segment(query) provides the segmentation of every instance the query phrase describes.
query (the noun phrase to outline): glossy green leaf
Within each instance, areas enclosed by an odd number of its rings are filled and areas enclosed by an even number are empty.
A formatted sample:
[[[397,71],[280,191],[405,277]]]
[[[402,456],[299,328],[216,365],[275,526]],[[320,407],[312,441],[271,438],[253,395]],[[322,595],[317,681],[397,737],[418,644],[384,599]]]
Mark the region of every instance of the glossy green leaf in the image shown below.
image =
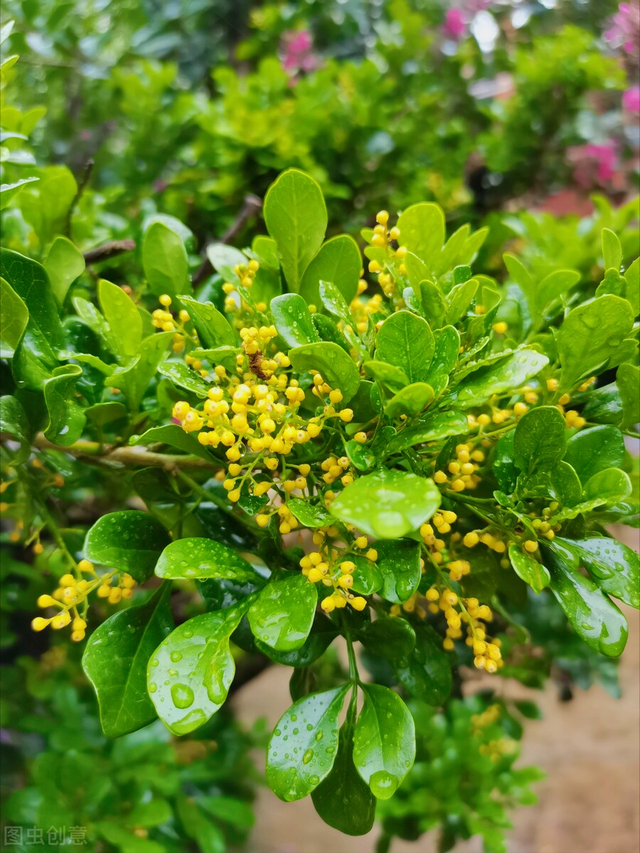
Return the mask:
[[[557,537],[547,546],[558,555],[558,559],[576,569],[582,566],[587,569],[596,583],[602,591],[619,599],[628,605],[637,609],[640,605],[640,560],[638,554],[626,545],[611,538],[598,535],[579,540]]]
[[[341,324],[341,331],[351,347],[355,348],[358,353],[362,356],[367,356],[367,351],[354,329],[355,322],[348,304],[338,286],[328,280],[322,279],[319,284],[319,295],[323,305],[330,313],[334,315]]]
[[[401,604],[410,598],[417,589],[421,578],[420,555],[420,543],[411,539],[395,539],[377,542],[378,559],[376,563],[378,570],[382,576],[383,584],[380,593],[381,597],[390,602]]]
[[[620,365],[617,370],[616,377],[616,382],[623,408],[623,414],[621,426],[625,429],[637,428],[640,423],[640,368],[632,364],[626,363]]]
[[[56,235],[63,232],[68,212],[78,190],[77,183],[70,169],[61,165],[48,165],[38,170],[40,179],[37,185],[32,185],[22,188],[18,198],[18,204],[26,221],[31,225],[38,236],[41,246],[48,245]]]
[[[115,333],[111,331],[108,324],[103,316],[92,303],[80,297],[72,297],[72,303],[78,316],[95,334],[100,340],[103,345],[115,355],[118,351],[118,346]]]
[[[82,434],[86,421],[85,411],[76,400],[76,385],[83,371],[79,365],[70,364],[66,366],[55,369],[55,375],[45,381],[43,386],[45,402],[48,410],[49,420],[44,432],[47,439],[55,444],[67,446],[76,442]]]
[[[375,684],[363,685],[364,705],[355,726],[353,759],[357,771],[378,799],[388,799],[393,795],[412,766],[415,758],[415,728],[413,718],[399,695],[388,688]]]
[[[4,279],[0,278],[0,357],[11,358],[21,339],[27,325],[29,317],[29,312],[23,300]]]
[[[453,390],[452,395],[457,405],[463,408],[481,405],[489,400],[494,394],[501,395],[521,387],[541,371],[549,362],[548,357],[535,350],[526,348],[517,351],[494,365],[478,370],[462,382]]]
[[[302,171],[290,169],[281,174],[268,190],[264,202],[264,219],[270,236],[275,239],[284,275],[290,290],[298,293],[304,272],[322,245],[327,225],[327,212],[322,191],[316,181]]]
[[[411,624],[404,618],[379,615],[374,622],[365,622],[359,632],[358,638],[369,653],[386,659],[393,660],[404,657],[410,654],[416,644],[416,633]]]
[[[158,365],[158,372],[170,379],[177,387],[182,388],[189,391],[202,399],[206,398],[211,384],[205,381],[198,372],[192,369],[183,362],[166,361]]]
[[[427,318],[432,329],[439,329],[444,323],[447,310],[447,303],[440,287],[429,280],[425,280],[420,282],[419,288],[420,300],[424,316]]]
[[[38,181],[40,179],[34,176],[32,177],[27,177],[11,183],[4,183],[0,184],[0,210],[4,210],[25,185]]]
[[[452,675],[450,657],[443,649],[440,635],[429,625],[420,623],[415,626],[415,646],[408,654],[399,655],[393,662],[394,670],[400,684],[412,696],[435,706],[442,704],[450,694],[452,686]]]
[[[320,657],[332,643],[338,633],[333,623],[324,614],[316,612],[312,629],[303,645],[292,651],[279,651],[255,639],[256,648],[272,660],[279,664],[299,668],[308,667]]]
[[[142,319],[134,302],[121,288],[101,278],[98,284],[98,298],[102,312],[112,332],[117,348],[117,353],[125,357],[133,357],[137,352],[141,342],[143,332]]]
[[[478,287],[478,283],[477,279],[471,279],[455,286],[450,292],[448,296],[448,307],[446,317],[448,324],[454,324],[459,322],[465,315],[470,305],[476,294]]]
[[[433,357],[435,346],[433,335],[427,321],[405,310],[393,314],[385,320],[378,332],[376,340],[376,353],[377,359],[398,367],[404,371],[410,382],[420,382],[426,380]]]
[[[535,311],[536,291],[536,286],[529,272],[518,258],[509,254],[504,254],[503,259],[509,273],[510,278],[518,285],[524,295],[532,313]]]
[[[269,786],[280,799],[289,802],[301,799],[311,793],[328,774],[333,766],[338,746],[338,719],[349,685],[308,695],[294,703],[279,720],[271,736],[267,749],[266,775]]]
[[[434,272],[419,258],[413,253],[408,251],[405,255],[403,261],[404,265],[407,270],[407,276],[414,290],[420,293],[420,285],[422,281],[430,281]]]
[[[322,245],[317,254],[310,262],[303,275],[300,286],[300,292],[308,304],[312,304],[319,308],[320,300],[319,282],[332,282],[348,303],[356,296],[362,261],[359,248],[355,240],[350,235],[339,235],[329,240]]]
[[[44,263],[44,267],[49,277],[53,293],[59,306],[63,303],[70,286],[84,271],[86,266],[83,255],[71,240],[59,234],[51,245]]]
[[[532,311],[534,315],[540,315],[549,307],[551,303],[569,291],[580,279],[580,273],[574,270],[557,270],[550,273],[542,279],[533,292],[533,302]]]
[[[119,737],[151,723],[156,717],[156,712],[147,692],[147,664],[156,647],[162,642],[174,626],[169,605],[170,584],[165,584],[145,603],[114,614],[96,628],[89,640],[82,659],[83,670],[96,691],[99,706],[102,729],[106,737]]]
[[[614,295],[609,294],[585,303],[575,308],[568,314],[556,336],[556,344],[562,369],[561,384],[563,389],[570,390],[581,380],[601,371],[610,361],[623,341],[632,329],[634,318],[633,310],[627,300]]]
[[[426,383],[422,382],[417,382],[406,386],[393,396],[385,406],[385,412],[388,418],[394,419],[404,415],[408,417],[413,417],[425,409],[434,398],[434,392],[432,387]]]
[[[105,384],[121,390],[131,410],[137,411],[146,392],[157,371],[158,366],[165,355],[172,338],[173,332],[162,332],[147,337],[139,346],[136,358],[129,366],[116,368],[111,376],[105,378]]]
[[[445,238],[445,221],[443,211],[438,205],[430,203],[420,203],[408,206],[398,218],[397,226],[400,231],[399,245],[404,246],[426,264],[429,270],[437,265]]]
[[[380,539],[397,539],[415,530],[432,516],[440,505],[440,493],[432,480],[409,473],[395,470],[381,470],[359,478],[345,488],[332,502],[330,508],[331,514],[342,522],[354,525],[365,533]]]
[[[280,335],[290,347],[297,347],[320,341],[313,323],[306,302],[298,293],[288,293],[275,297],[271,302],[270,306],[276,328]]]
[[[460,340],[460,336],[457,330],[452,326],[446,326],[434,333],[435,346],[434,353],[427,379],[428,383],[433,385],[433,377],[438,375],[449,376],[455,366],[459,356]]]
[[[206,254],[214,270],[220,274],[226,282],[237,283],[238,277],[234,271],[234,267],[247,264],[247,258],[244,253],[232,246],[222,243],[215,243],[207,245]]]
[[[518,470],[515,465],[514,460],[515,431],[510,431],[503,435],[498,441],[495,448],[493,462],[493,473],[501,490],[508,494],[512,493],[516,486],[518,474]]]
[[[365,361],[363,367],[365,374],[381,383],[386,387],[394,391],[400,390],[408,384],[409,380],[405,372],[401,368],[382,361]]]
[[[354,440],[349,440],[345,445],[346,454],[350,462],[358,471],[366,471],[372,469],[376,462],[376,456],[368,447]]]
[[[247,614],[253,635],[267,645],[277,650],[288,651],[300,648],[304,643],[312,627],[317,601],[317,588],[301,574],[295,574],[284,579],[270,582],[260,593]]]
[[[619,468],[607,468],[591,476],[584,486],[583,495],[584,500],[589,501],[599,500],[603,503],[611,505],[624,500],[632,493],[632,487],[629,476]]]
[[[141,435],[132,436],[129,443],[133,445],[143,445],[159,443],[181,450],[187,454],[197,456],[211,462],[212,457],[206,448],[200,444],[193,434],[186,433],[178,424],[168,424],[168,425],[151,428]]]
[[[151,290],[156,295],[166,294],[175,297],[190,290],[189,267],[188,259],[183,238],[162,222],[156,221],[147,230],[144,235],[142,247],[142,261],[144,272]]]
[[[344,404],[348,402],[357,392],[360,382],[360,376],[356,365],[349,355],[339,346],[332,342],[319,342],[297,347],[289,351],[289,356],[294,370],[299,373],[306,373],[312,370],[319,371],[325,380],[331,387],[342,391]]]
[[[592,580],[586,578],[570,565],[557,556],[555,552],[544,546],[544,558],[551,575],[550,587],[577,634],[594,650],[610,657],[618,657],[622,652],[627,641],[628,629],[626,620],[620,611]]]
[[[290,511],[304,527],[311,528],[320,528],[328,526],[333,523],[333,518],[325,508],[321,505],[313,505],[307,499],[297,498],[288,498],[287,506]]]
[[[636,258],[626,271],[624,277],[626,284],[626,298],[630,303],[635,316],[640,313],[640,259]]]
[[[159,717],[174,735],[184,735],[202,726],[224,704],[235,673],[235,662],[229,648],[229,637],[237,627],[251,602],[251,598],[247,598],[236,606],[194,617],[176,629],[162,641],[150,658],[147,671],[148,691]]]
[[[550,580],[550,575],[548,570],[542,563],[537,561],[534,557],[516,544],[509,545],[509,557],[512,565],[517,575],[537,593],[540,593],[545,587],[549,586]]]
[[[188,312],[197,331],[201,345],[205,348],[215,348],[223,346],[236,346],[236,336],[225,316],[218,311],[212,303],[208,302],[202,303],[189,296],[182,296],[180,301]]]
[[[353,722],[348,719],[340,729],[337,753],[331,771],[311,794],[316,811],[323,821],[335,829],[348,835],[356,836],[368,833],[371,829],[375,819],[376,799],[358,773],[353,762]]]
[[[555,406],[542,406],[531,410],[524,415],[516,427],[514,441],[514,459],[517,466],[526,474],[531,475],[537,470],[546,470],[557,464],[564,456],[566,444],[565,434],[566,428],[564,419]]]
[[[624,440],[621,431],[612,425],[600,425],[582,430],[572,436],[567,443],[567,447],[564,459],[575,469],[583,485],[595,474],[604,469],[622,466],[625,456]]]
[[[99,564],[129,573],[139,583],[143,583],[152,575],[157,560],[164,547],[169,544],[169,538],[163,526],[148,513],[132,510],[127,510],[103,515],[87,532],[84,549],[86,558]]]
[[[399,452],[409,447],[426,442],[441,440],[453,435],[462,435],[467,433],[469,428],[467,418],[463,413],[454,410],[450,410],[426,415],[413,425],[405,427],[388,445],[387,452]]]
[[[614,269],[619,271],[622,261],[622,248],[619,239],[615,233],[607,228],[603,228],[601,232],[602,251],[605,270]]]
[[[352,575],[353,582],[352,591],[361,595],[370,595],[379,590],[382,586],[382,576],[378,569],[377,564],[362,556],[355,556],[353,559],[356,567]]]
[[[170,579],[183,578],[191,579],[224,578],[241,582],[254,581],[258,579],[252,566],[234,550],[225,545],[210,539],[194,537],[188,537],[171,542],[162,552],[155,567],[155,573],[158,577]]]
[[[19,442],[20,446],[13,457],[13,464],[22,464],[30,455],[30,436],[31,432],[27,416],[21,403],[14,396],[6,395],[0,398],[0,432],[7,434]]]

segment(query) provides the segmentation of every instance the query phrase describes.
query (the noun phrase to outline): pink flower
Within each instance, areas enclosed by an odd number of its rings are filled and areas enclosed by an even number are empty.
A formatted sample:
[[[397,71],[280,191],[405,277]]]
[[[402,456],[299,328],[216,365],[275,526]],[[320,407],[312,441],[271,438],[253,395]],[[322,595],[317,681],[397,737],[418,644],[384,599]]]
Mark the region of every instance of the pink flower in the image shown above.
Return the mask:
[[[610,26],[604,33],[605,40],[614,48],[621,48],[628,54],[638,54],[640,47],[640,5],[638,0],[631,0],[631,3],[621,3],[617,11],[610,20]]]
[[[599,185],[606,184],[613,178],[617,162],[617,152],[614,142],[602,144],[588,143],[584,145],[571,148],[568,152],[570,159],[575,163],[574,178],[577,183],[585,187],[593,187],[594,177]],[[594,175],[594,166],[596,171]]]
[[[636,85],[626,90],[622,96],[622,103],[625,110],[632,113],[640,113],[640,85]]]
[[[464,35],[467,25],[464,13],[461,9],[455,8],[450,8],[446,14],[444,23],[442,29],[445,36],[452,39],[459,39]]]
[[[319,63],[318,59],[312,50],[312,36],[307,30],[301,31],[288,31],[283,34],[281,63],[284,70],[293,77],[301,71],[309,72],[318,67]]]

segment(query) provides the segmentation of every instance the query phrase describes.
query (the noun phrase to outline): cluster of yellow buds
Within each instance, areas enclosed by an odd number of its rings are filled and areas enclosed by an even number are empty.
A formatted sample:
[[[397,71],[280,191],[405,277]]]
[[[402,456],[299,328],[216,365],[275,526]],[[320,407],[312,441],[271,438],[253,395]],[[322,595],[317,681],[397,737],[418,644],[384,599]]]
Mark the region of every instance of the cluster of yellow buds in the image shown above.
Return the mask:
[[[448,588],[442,589],[435,585],[425,592],[429,611],[435,614],[441,611],[447,623],[446,635],[443,641],[443,648],[450,652],[454,647],[454,641],[463,638],[462,624],[466,623],[467,636],[465,642],[474,649],[474,665],[479,669],[483,669],[490,673],[495,673],[503,664],[501,657],[499,640],[489,641],[484,623],[494,618],[491,609],[474,598],[460,599],[456,592]]]
[[[345,486],[349,485],[354,479],[353,474],[349,471],[350,465],[349,459],[346,456],[338,458],[331,456],[321,462],[321,470],[325,472],[322,478],[325,483],[329,485],[333,484],[336,479],[340,479],[341,483]]]
[[[486,744],[481,744],[479,748],[480,753],[489,757],[492,761],[496,762],[505,755],[511,755],[517,748],[517,744],[510,738],[502,738],[497,740],[493,740]]]
[[[435,470],[433,480],[440,485],[447,483],[454,492],[461,492],[467,489],[475,489],[481,481],[481,477],[476,472],[480,467],[485,458],[484,452],[479,449],[473,449],[469,444],[464,443],[456,445],[456,459],[448,463],[447,471]]]
[[[388,211],[382,210],[377,213],[371,242],[372,246],[378,249],[389,249],[389,241],[397,241],[400,236],[400,230],[395,226],[388,229],[389,215]],[[368,266],[369,272],[377,274],[380,287],[387,298],[391,298],[395,290],[395,281],[393,276],[378,260],[372,259]],[[407,251],[405,247],[399,247],[396,251],[392,252],[392,256],[402,261]],[[401,273],[406,274],[406,270],[401,263],[399,269]]]
[[[561,524],[557,524],[552,527],[548,520],[559,508],[559,502],[553,501],[546,507],[544,507],[541,514],[542,518],[533,517],[532,525],[537,534],[543,536],[549,540],[554,539],[557,532],[561,531]],[[537,542],[533,540],[528,540],[532,543],[528,547],[526,540],[523,545],[530,553],[534,553],[537,549]],[[536,548],[532,548],[535,543]]]
[[[311,551],[300,560],[302,573],[310,583],[320,583],[327,587],[333,587],[333,593],[322,600],[321,607],[327,614],[337,608],[342,608],[348,605],[361,612],[366,605],[366,598],[353,595],[350,591],[353,585],[353,575],[357,565],[348,557],[357,553],[372,562],[376,561],[378,557],[377,551],[369,546],[367,536],[360,536],[355,539],[349,549],[335,547],[332,543],[333,538],[338,535],[338,530],[332,526],[317,531],[314,535],[314,543],[319,546],[317,550]]]
[[[238,305],[233,295],[237,290],[242,295],[251,289],[256,274],[259,269],[259,264],[254,258],[246,264],[239,264],[235,266],[233,270],[238,279],[237,282],[225,282],[223,285],[223,290],[226,295],[224,308],[227,313],[231,313],[237,309]],[[264,306],[256,306],[261,310],[266,310],[266,305]]]
[[[482,713],[472,715],[471,720],[472,725],[475,735],[478,731],[496,723],[500,718],[502,710],[500,704],[492,704],[485,709]]]
[[[424,619],[427,615],[426,611],[419,602],[420,602],[420,597],[418,593],[415,593],[401,604],[393,604],[388,612],[391,617],[396,617],[401,615],[402,611],[406,613],[415,613],[419,618]]]
[[[492,327],[493,330],[496,334],[503,335],[508,331],[508,325],[505,321],[500,321],[493,324]]]
[[[109,603],[114,604],[133,596],[134,579],[127,573],[119,573],[113,570],[99,577],[91,562],[83,558],[77,565],[77,574],[67,573],[60,577],[57,587],[51,595],[45,594],[38,597],[37,606],[44,609],[57,608],[58,612],[50,617],[35,617],[31,624],[34,631],[41,631],[48,627],[58,630],[70,625],[72,630],[71,639],[77,643],[85,638],[87,602],[88,597],[95,589],[99,597],[108,599]],[[118,575],[118,586],[112,586],[112,580]],[[83,614],[79,612],[77,607],[84,603]],[[89,580],[82,578],[81,573],[91,576]]]
[[[499,554],[504,554],[506,550],[507,546],[503,539],[489,531],[474,531],[469,532],[464,536],[462,541],[464,546],[468,548],[473,548],[480,542],[492,550]]]
[[[162,308],[157,309],[152,312],[152,323],[155,328],[165,332],[174,332],[172,347],[174,352],[178,353],[183,351],[185,344],[183,329],[185,323],[189,322],[190,317],[187,311],[183,309],[178,312],[178,324],[172,313],[168,310],[173,302],[169,294],[163,294],[158,298]],[[181,331],[177,331],[179,325]]]
[[[567,428],[579,429],[586,425],[586,419],[579,415],[579,413],[575,410],[570,410],[564,413],[565,421]]]

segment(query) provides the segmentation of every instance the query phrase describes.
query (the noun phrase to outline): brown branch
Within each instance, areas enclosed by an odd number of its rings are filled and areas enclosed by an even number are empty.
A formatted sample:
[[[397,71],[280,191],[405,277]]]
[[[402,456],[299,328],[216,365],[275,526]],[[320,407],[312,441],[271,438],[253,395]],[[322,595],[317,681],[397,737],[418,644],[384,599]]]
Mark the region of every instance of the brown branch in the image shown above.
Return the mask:
[[[262,205],[262,201],[259,197],[249,194],[245,196],[242,208],[234,221],[222,236],[220,242],[225,244],[229,244],[235,240],[249,220],[255,217],[261,209]],[[205,253],[205,257],[200,267],[193,276],[193,287],[199,284],[213,272],[213,268],[208,258]]]
[[[42,433],[37,433],[32,445],[38,449],[55,450],[75,457],[119,467],[160,467],[170,472],[174,472],[182,468],[215,468],[214,460],[209,462],[203,458],[189,455],[173,455],[157,453],[138,446],[130,447],[113,447],[109,445],[101,445],[97,442],[87,441],[79,441],[69,446],[59,446],[49,441]]]
[[[90,179],[94,165],[94,160],[91,158],[86,162],[81,175],[77,183],[77,188],[76,193],[68,209],[65,221],[64,232],[66,237],[71,238],[71,232],[72,216],[73,212],[81,198],[84,191]]]
[[[90,250],[84,253],[84,258],[87,265],[101,262],[112,258],[123,253],[135,250],[136,244],[134,240],[130,239],[123,239],[125,240],[112,241]]]

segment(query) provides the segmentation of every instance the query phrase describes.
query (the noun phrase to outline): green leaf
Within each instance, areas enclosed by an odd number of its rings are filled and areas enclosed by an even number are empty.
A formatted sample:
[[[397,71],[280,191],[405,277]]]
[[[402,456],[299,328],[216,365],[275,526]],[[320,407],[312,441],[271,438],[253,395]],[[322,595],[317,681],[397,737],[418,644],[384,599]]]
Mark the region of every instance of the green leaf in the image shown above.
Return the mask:
[[[440,505],[440,493],[432,480],[409,473],[395,470],[381,470],[359,478],[345,488],[331,503],[330,513],[344,523],[353,524],[365,533],[380,539],[397,539],[415,530],[432,516]]]
[[[348,305],[338,286],[327,280],[321,280],[319,283],[319,295],[325,308],[337,318],[342,324],[342,332],[351,347],[354,347],[361,357],[367,355],[367,351],[354,329],[355,322]]]
[[[281,174],[271,186],[266,195],[264,203],[264,219],[270,236],[275,239],[284,275],[290,290],[294,292],[299,292],[304,272],[322,245],[327,225],[327,213],[323,195],[318,183],[305,173],[295,169],[289,169]]]
[[[443,325],[447,311],[447,304],[444,296],[439,286],[428,280],[420,282],[419,289],[420,299],[424,315],[427,319],[432,329],[441,327]]]
[[[107,737],[118,737],[137,730],[150,723],[156,718],[154,707],[148,696],[146,678],[147,664],[153,652],[172,629],[173,623],[169,604],[170,584],[164,584],[147,602],[114,614],[95,629],[86,647],[82,660],[83,670],[96,691],[100,712],[102,730]]]
[[[8,434],[19,442],[20,447],[13,457],[13,464],[21,464],[27,460],[30,454],[30,436],[31,432],[27,416],[21,403],[14,396],[6,395],[0,398],[0,432]]]
[[[117,347],[117,353],[127,358],[135,356],[141,343],[143,334],[142,319],[134,302],[121,288],[101,278],[98,284],[98,296],[100,307],[112,333]]]
[[[446,326],[436,332],[434,337],[435,341],[435,346],[434,353],[427,380],[430,384],[434,384],[433,376],[448,376],[454,368],[458,359],[460,344],[460,336],[457,330],[452,326]]]
[[[520,260],[516,257],[506,253],[503,258],[506,267],[512,280],[519,286],[526,299],[531,313],[535,313],[536,291],[536,286],[531,276]]]
[[[173,811],[168,801],[163,799],[156,798],[145,802],[141,802],[136,805],[129,814],[127,818],[131,826],[154,827],[173,819]]]
[[[363,685],[364,705],[355,726],[353,759],[356,769],[378,799],[388,799],[393,795],[412,766],[415,758],[415,728],[413,718],[399,695],[388,688],[375,684]]]
[[[514,456],[515,464],[526,474],[531,475],[537,470],[546,470],[556,465],[564,456],[566,444],[566,427],[564,419],[555,406],[541,406],[526,413],[519,422],[515,430],[514,447]]]
[[[387,453],[395,453],[415,445],[431,441],[438,441],[453,435],[467,434],[469,428],[467,418],[463,413],[454,410],[450,410],[426,415],[413,425],[405,427],[389,444],[387,448]]]
[[[410,382],[418,382],[425,381],[428,375],[435,348],[433,333],[425,320],[403,309],[387,318],[378,331],[376,342],[376,351],[377,359],[401,368],[407,376]]]
[[[430,281],[433,274],[432,270],[419,258],[411,252],[407,252],[403,260],[404,265],[407,270],[407,276],[412,287],[419,292],[421,288],[420,286],[422,281]],[[382,256],[384,264],[384,253]]]
[[[319,371],[325,380],[332,388],[342,390],[343,400],[346,404],[357,392],[360,382],[360,377],[357,366],[348,354],[338,345],[332,342],[318,342],[294,348],[288,354],[295,372],[306,373],[312,370]]]
[[[97,563],[129,573],[139,583],[143,583],[152,575],[157,560],[164,547],[169,544],[169,538],[163,526],[149,514],[132,509],[103,515],[87,532],[84,549],[86,558]]]
[[[348,303],[356,296],[362,261],[359,249],[355,240],[350,235],[337,235],[323,244],[315,257],[311,260],[302,277],[300,288],[300,292],[308,304],[313,304],[319,307],[320,294],[319,287],[320,281],[332,282]]]
[[[53,293],[58,305],[62,306],[70,286],[84,271],[86,266],[83,254],[79,250],[69,239],[63,236],[57,236],[51,245],[44,263],[44,267],[49,277]]]
[[[616,377],[616,382],[623,408],[622,428],[627,429],[637,428],[637,426],[640,422],[640,367],[626,363],[620,365],[617,370]]]
[[[73,306],[81,320],[95,333],[105,347],[114,354],[118,352],[118,346],[115,333],[112,332],[103,316],[92,303],[80,297],[73,297],[72,302]]]
[[[632,487],[629,476],[619,468],[607,468],[593,475],[584,486],[583,497],[587,502],[597,500],[610,505],[624,500],[632,493]]]
[[[570,390],[581,380],[601,371],[605,368],[633,327],[634,316],[629,301],[617,296],[609,294],[591,300],[573,309],[566,317],[556,336],[556,345],[562,369],[561,381],[562,389]]]
[[[167,294],[174,298],[190,290],[189,266],[187,254],[182,237],[162,222],[156,221],[147,230],[144,235],[142,249],[142,260],[144,272],[151,290],[156,295]]]
[[[207,246],[206,250],[206,254],[214,270],[218,272],[226,281],[233,283],[237,283],[238,277],[234,271],[234,267],[247,264],[247,259],[243,252],[233,247],[223,243],[214,243]]]
[[[620,611],[592,580],[584,577],[569,564],[564,562],[558,555],[547,546],[543,546],[546,564],[550,572],[551,578],[550,587],[577,634],[594,650],[610,657],[618,657],[622,652],[626,643],[628,634],[627,622]]]
[[[446,318],[449,324],[454,324],[460,321],[465,315],[470,305],[476,294],[479,282],[475,279],[470,279],[453,287],[448,296],[448,306]]]
[[[304,643],[312,627],[317,601],[317,588],[301,574],[295,574],[284,579],[270,582],[260,593],[247,614],[253,635],[267,645],[277,650],[288,651],[300,648]]]
[[[155,573],[158,577],[172,579],[181,578],[196,579],[213,578],[224,578],[240,582],[257,581],[258,577],[251,565],[233,549],[211,539],[192,537],[171,542],[162,552],[155,567]]]
[[[47,439],[55,444],[68,446],[76,442],[82,434],[86,421],[85,410],[80,406],[75,398],[76,390],[76,384],[83,371],[79,365],[70,364],[66,366],[55,369],[55,375],[44,382],[44,395],[49,417],[49,422],[44,432]]]
[[[275,297],[271,302],[270,306],[276,328],[280,335],[290,347],[296,347],[319,341],[319,337],[313,324],[306,302],[298,293],[288,293]]]
[[[413,627],[406,619],[399,617],[390,617],[379,615],[375,621],[364,623],[359,631],[358,638],[370,654],[386,659],[393,660],[404,657],[410,654],[416,644],[416,634]]]
[[[420,555],[420,545],[417,541],[410,539],[394,539],[377,543],[378,558],[376,565],[383,579],[383,583],[380,595],[387,601],[400,604],[409,599],[417,589],[421,578]]]
[[[422,382],[417,382],[409,385],[399,391],[385,406],[385,412],[388,418],[393,419],[405,415],[408,417],[412,417],[418,414],[425,409],[434,398],[434,391],[432,387],[426,383]]]
[[[116,368],[112,375],[105,378],[105,384],[120,389],[125,397],[129,406],[134,412],[138,410],[141,402],[152,380],[172,338],[173,332],[161,332],[150,336],[143,340],[139,348],[135,361],[128,366]]]
[[[2,183],[0,186],[0,210],[4,210],[25,185],[40,180],[36,177],[28,177],[8,184]]]
[[[453,390],[452,395],[456,403],[463,408],[481,405],[489,400],[494,394],[501,395],[514,391],[525,384],[542,370],[549,362],[548,357],[535,350],[523,348],[519,350],[496,364],[475,371],[470,378],[463,381]]]
[[[202,726],[224,704],[235,673],[235,662],[229,648],[229,637],[239,624],[251,601],[250,596],[236,606],[194,617],[176,629],[162,641],[150,658],[147,672],[148,690],[159,717],[174,735],[185,735]]]
[[[189,367],[183,362],[172,362],[166,361],[158,365],[158,372],[170,379],[176,386],[189,391],[202,399],[206,398],[211,384],[207,382],[194,370]]]
[[[301,799],[311,793],[329,773],[335,760],[338,743],[338,718],[349,684],[335,689],[311,694],[295,702],[279,720],[271,736],[267,749],[266,775],[269,787],[280,799],[289,802]]]
[[[624,438],[619,429],[610,425],[600,425],[579,431],[568,440],[564,460],[575,469],[583,485],[595,474],[604,469],[622,466],[625,456]]]
[[[619,239],[615,233],[607,228],[603,228],[601,232],[602,251],[605,271],[612,268],[619,272],[622,261],[622,248]]]
[[[183,451],[188,454],[197,456],[211,462],[212,457],[205,447],[203,447],[193,435],[185,432],[178,424],[168,424],[168,425],[151,428],[141,435],[131,437],[129,444],[134,445],[161,443]]]
[[[339,734],[338,749],[332,769],[328,775],[311,794],[314,806],[318,814],[325,823],[343,833],[354,836],[363,835],[371,831],[375,818],[376,800],[356,770],[353,760],[353,723],[348,719],[342,727]]]
[[[580,279],[580,273],[574,270],[557,270],[550,273],[542,279],[533,292],[534,302],[532,308],[532,312],[534,316],[542,315],[547,308],[557,299],[570,290]]]
[[[338,633],[330,619],[320,613],[316,613],[311,632],[301,647],[292,651],[278,651],[256,639],[255,642],[256,648],[272,660],[282,665],[300,668],[308,667],[318,659],[332,643]]]
[[[430,203],[420,203],[409,206],[397,219],[397,226],[400,231],[400,236],[398,242],[400,246],[406,246],[407,250],[415,255],[426,264],[429,270],[433,269],[438,263],[445,238],[445,221],[443,211],[438,205]]]
[[[635,317],[640,313],[640,259],[637,258],[629,267],[624,274],[624,278],[626,283],[626,297],[632,306]]]
[[[236,343],[236,336],[225,316],[218,311],[213,304],[209,302],[201,303],[189,296],[182,296],[180,301],[186,308],[197,331],[202,346],[209,349],[225,346],[235,347]]]
[[[549,586],[550,580],[550,574],[546,567],[532,556],[515,544],[509,546],[509,557],[512,565],[517,575],[537,593],[540,593],[545,587]]]
[[[2,345],[0,349],[0,358],[11,358],[16,350],[28,323],[29,313],[25,303],[22,299],[4,279],[0,278],[0,341]]]
[[[378,381],[390,389],[396,391],[400,390],[409,383],[406,373],[400,368],[382,361],[365,361],[363,367],[365,374]]]
[[[407,654],[399,655],[393,663],[395,674],[403,688],[416,698],[435,706],[442,704],[450,694],[452,685],[452,674],[449,656],[443,649],[441,637],[429,625],[420,623],[415,626],[416,646]]]
[[[311,528],[320,528],[328,526],[333,523],[333,518],[323,506],[310,504],[307,499],[297,498],[290,498],[287,502],[287,507],[304,527]]]
[[[637,553],[627,546],[609,537],[597,536],[579,540],[556,537],[548,546],[562,562],[577,570],[581,566],[587,569],[594,580],[602,591],[619,599],[628,605],[637,609],[640,605],[640,561]]]

